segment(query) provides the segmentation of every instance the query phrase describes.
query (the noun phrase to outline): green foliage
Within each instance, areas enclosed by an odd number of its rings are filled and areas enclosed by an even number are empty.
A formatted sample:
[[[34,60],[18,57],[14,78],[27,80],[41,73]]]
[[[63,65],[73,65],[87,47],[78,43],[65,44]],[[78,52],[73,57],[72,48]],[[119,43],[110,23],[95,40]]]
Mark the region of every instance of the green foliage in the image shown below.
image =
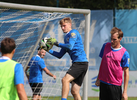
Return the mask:
[[[55,7],[70,8],[88,9],[94,10],[115,9],[113,8],[122,9],[135,9],[137,6],[137,0],[2,0],[0,1],[5,2],[18,3],[22,4],[37,5],[42,6]]]
[[[137,1],[135,0],[116,0],[118,1],[117,4],[117,9],[135,9],[137,6]]]

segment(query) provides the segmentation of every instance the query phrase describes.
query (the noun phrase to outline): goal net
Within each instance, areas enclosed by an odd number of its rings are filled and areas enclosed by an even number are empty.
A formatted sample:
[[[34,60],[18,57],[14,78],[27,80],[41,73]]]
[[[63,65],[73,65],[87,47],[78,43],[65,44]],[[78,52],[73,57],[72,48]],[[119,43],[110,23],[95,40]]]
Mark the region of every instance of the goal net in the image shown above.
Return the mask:
[[[61,29],[58,21],[65,17],[70,17],[72,20],[72,28],[73,28],[77,29],[80,33],[82,37],[84,43],[86,44],[85,38],[88,40],[88,35],[85,37],[85,29],[87,33],[88,32],[85,28],[86,25],[84,24],[86,23],[88,24],[88,21],[85,21],[85,17],[83,13],[75,14],[70,12],[64,11],[66,12],[61,11],[57,12],[58,11],[51,12],[49,7],[49,11],[43,11],[35,10],[35,8],[32,12],[32,9],[28,10],[29,6],[28,6],[27,10],[22,8],[17,7],[21,5],[15,4],[11,5],[13,4],[3,3],[8,5],[4,5],[6,6],[0,4],[0,41],[4,39],[5,37],[9,37],[14,39],[16,43],[16,51],[12,59],[22,64],[24,71],[28,65],[29,62],[32,57],[37,55],[37,51],[39,42],[41,38],[48,37],[52,37],[57,39],[58,41],[63,43],[63,40],[64,34]],[[51,77],[47,75],[43,71],[43,88],[41,94],[43,100],[48,99],[61,98],[61,89],[62,87],[61,80],[70,66],[71,65],[71,61],[68,55],[66,54],[62,59],[58,59],[47,53],[44,59],[46,66],[51,72],[57,76],[57,79],[55,80]],[[28,82],[28,80],[24,72],[25,80],[24,86],[29,100],[33,99],[32,98],[32,91]],[[60,50],[60,48],[54,46],[52,49],[56,51]],[[83,96],[83,85],[80,92],[81,96]],[[87,45],[84,47],[86,48],[89,46]],[[14,7],[15,5],[17,9],[16,10]],[[69,92],[69,96],[71,97],[71,95]],[[87,52],[85,53],[88,53],[88,49]]]

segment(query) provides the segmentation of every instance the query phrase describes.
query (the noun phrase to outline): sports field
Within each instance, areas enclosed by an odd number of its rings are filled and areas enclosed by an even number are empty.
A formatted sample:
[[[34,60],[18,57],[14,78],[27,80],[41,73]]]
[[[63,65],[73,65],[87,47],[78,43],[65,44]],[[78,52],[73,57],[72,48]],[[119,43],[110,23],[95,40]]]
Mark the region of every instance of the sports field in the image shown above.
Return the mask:
[[[41,100],[61,100],[61,97],[52,97],[47,99],[46,97]],[[99,100],[99,97],[88,97],[88,100]],[[128,100],[137,100],[137,97],[129,97]],[[67,100],[74,100],[73,97],[68,97]]]
[[[97,97],[89,97],[88,100],[99,100],[99,98]],[[137,97],[129,97],[128,100],[137,100]]]

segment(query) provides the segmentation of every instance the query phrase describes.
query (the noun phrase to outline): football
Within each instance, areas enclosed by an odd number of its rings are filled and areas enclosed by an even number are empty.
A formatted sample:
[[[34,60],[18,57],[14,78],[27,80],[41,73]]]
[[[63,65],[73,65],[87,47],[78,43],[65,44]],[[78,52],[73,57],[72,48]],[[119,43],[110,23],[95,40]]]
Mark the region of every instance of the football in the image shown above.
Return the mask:
[[[40,48],[44,49],[44,50],[48,51],[53,47],[53,43],[51,42],[51,38],[46,37],[42,39],[41,40],[39,44]]]

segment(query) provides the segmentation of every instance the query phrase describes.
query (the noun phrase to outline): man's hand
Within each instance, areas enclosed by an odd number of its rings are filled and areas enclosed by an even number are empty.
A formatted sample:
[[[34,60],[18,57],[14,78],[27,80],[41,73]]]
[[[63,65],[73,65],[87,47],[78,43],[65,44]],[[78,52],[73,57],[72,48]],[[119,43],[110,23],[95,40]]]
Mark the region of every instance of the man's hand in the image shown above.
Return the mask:
[[[96,86],[100,86],[100,80],[98,78],[95,83]]]
[[[57,76],[53,75],[53,78],[56,79],[56,77]]]
[[[59,44],[57,41],[53,44],[56,45],[58,48]]]
[[[50,38],[48,39],[47,40],[47,44],[52,44],[53,46],[55,42],[56,42],[58,41],[54,38]]]
[[[122,96],[122,100],[128,100],[128,98],[127,93],[123,92]]]
[[[55,38],[50,38],[47,40],[47,44],[50,44],[58,46],[59,43],[58,42]]]

